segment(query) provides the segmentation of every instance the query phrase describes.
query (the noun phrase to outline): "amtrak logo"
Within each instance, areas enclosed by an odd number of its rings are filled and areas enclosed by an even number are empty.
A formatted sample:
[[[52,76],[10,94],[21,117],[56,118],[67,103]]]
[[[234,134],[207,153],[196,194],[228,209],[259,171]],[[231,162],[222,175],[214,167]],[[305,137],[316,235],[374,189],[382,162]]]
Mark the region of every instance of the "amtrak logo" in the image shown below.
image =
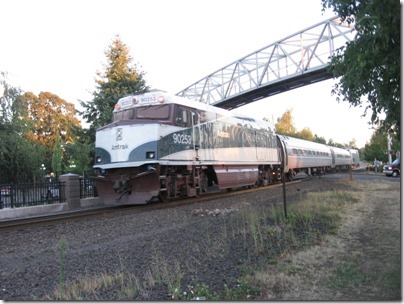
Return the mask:
[[[116,141],[121,141],[122,139],[122,128],[117,128],[116,133]]]

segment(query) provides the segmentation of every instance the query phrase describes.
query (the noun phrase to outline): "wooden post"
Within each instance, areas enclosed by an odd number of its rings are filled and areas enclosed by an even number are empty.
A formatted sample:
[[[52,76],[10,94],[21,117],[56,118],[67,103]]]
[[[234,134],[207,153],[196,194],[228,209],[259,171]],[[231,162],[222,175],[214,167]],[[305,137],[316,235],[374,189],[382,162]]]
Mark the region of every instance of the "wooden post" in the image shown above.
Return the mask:
[[[287,212],[286,195],[286,190],[285,179],[284,164],[284,160],[282,160],[281,164],[282,176],[283,192],[283,202],[285,218],[287,218]]]
[[[352,165],[351,165],[349,170],[350,172],[350,181],[352,181]]]

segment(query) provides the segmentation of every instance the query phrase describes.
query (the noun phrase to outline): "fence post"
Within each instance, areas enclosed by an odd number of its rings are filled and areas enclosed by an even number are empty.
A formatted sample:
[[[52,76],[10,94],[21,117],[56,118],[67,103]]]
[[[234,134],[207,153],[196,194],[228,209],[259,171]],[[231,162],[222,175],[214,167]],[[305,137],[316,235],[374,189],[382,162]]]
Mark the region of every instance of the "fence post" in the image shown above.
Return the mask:
[[[80,200],[80,186],[79,175],[69,173],[69,174],[62,175],[59,177],[60,181],[64,182],[65,184],[65,195],[68,207],[69,210],[74,209],[76,209],[81,207]]]
[[[14,185],[12,184],[10,184],[10,207],[13,208],[14,208]]]

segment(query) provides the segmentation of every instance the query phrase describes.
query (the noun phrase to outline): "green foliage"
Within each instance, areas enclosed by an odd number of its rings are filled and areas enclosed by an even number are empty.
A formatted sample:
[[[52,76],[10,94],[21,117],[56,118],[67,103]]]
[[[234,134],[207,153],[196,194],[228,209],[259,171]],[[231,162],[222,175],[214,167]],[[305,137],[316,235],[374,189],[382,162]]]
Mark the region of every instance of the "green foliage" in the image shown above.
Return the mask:
[[[92,159],[91,154],[93,153],[94,145],[86,141],[82,142],[76,141],[78,142],[67,144],[66,149],[69,155],[69,163],[68,170],[70,173],[74,173],[79,174],[84,176],[91,172],[91,165]]]
[[[364,150],[363,154],[366,161],[371,161],[373,162],[375,158],[380,161],[387,162],[388,161],[387,146],[387,134],[382,128],[378,128],[374,133],[371,138],[370,142],[366,144]],[[393,139],[391,149],[395,151],[401,151],[401,146],[400,141]]]
[[[93,159],[94,151],[94,143],[89,141],[89,136],[86,134],[90,131],[87,129],[79,128],[75,128],[73,131],[75,140],[67,143],[65,147],[66,158],[66,162],[65,167],[67,172],[72,173],[79,174],[84,176],[92,172]]]
[[[68,248],[68,243],[67,241],[63,236],[58,243],[59,263],[60,268],[59,277],[59,287],[60,285],[63,289],[65,282],[65,260],[66,252]]]
[[[24,135],[32,126],[31,122],[20,119],[25,115],[21,88],[14,87],[8,83],[6,73],[0,72],[0,86],[3,90],[3,94],[0,97],[0,105],[1,109],[0,114],[0,183],[21,182],[26,182],[34,180],[40,176],[39,168],[43,157],[45,153],[45,149],[39,144],[26,139]]]
[[[337,100],[345,100],[354,106],[363,106],[366,102],[365,111],[372,110],[371,122],[376,125],[381,121],[384,130],[394,129],[396,138],[400,139],[400,73],[401,69],[400,54],[400,2],[396,0],[381,1],[377,0],[322,0],[324,10],[331,7],[343,20],[354,24],[357,31],[357,38],[338,50],[331,60],[330,70],[334,77],[340,79],[333,89],[332,93],[337,95]],[[383,121],[378,114],[385,113],[386,117]]]
[[[59,134],[57,134],[53,151],[52,158],[52,168],[54,173],[58,176],[61,174],[62,170],[62,153],[61,138]]]
[[[375,132],[371,138],[370,143],[366,144],[365,146],[364,155],[364,159],[367,161],[372,161],[375,159],[385,162],[388,158],[388,156],[384,154],[385,149],[386,151],[387,143],[387,137],[380,132]]]
[[[385,289],[395,297],[392,299],[397,299],[401,298],[401,258],[399,257],[395,257],[391,262],[392,265],[390,265],[385,269],[381,275],[382,281],[382,283]]]
[[[21,122],[20,118],[24,115],[23,106],[22,92],[20,88],[14,87],[10,85],[7,81],[7,74],[4,72],[0,72],[0,87],[3,88],[3,94],[0,98],[0,123],[2,126],[7,125],[13,125],[16,129],[16,130],[20,131],[24,128],[24,124]]]
[[[345,287],[360,283],[360,282],[364,282],[368,279],[366,275],[358,268],[356,261],[347,261],[341,265],[337,268],[334,275],[331,280],[327,283],[327,287],[335,289],[341,289]]]
[[[0,172],[2,173],[0,177],[0,183],[23,182],[28,182],[40,177],[40,172],[39,170],[41,162],[45,154],[45,150],[43,146],[37,143],[25,139],[18,134],[12,126],[4,127],[6,126],[0,126]]]
[[[313,141],[318,143],[325,144],[327,143],[325,138],[323,137],[319,137],[318,138],[317,133],[314,137]]]
[[[346,147],[342,144],[334,142],[332,138],[330,138],[327,144],[327,145],[341,148],[342,148]]]
[[[86,102],[80,102],[85,111],[79,112],[90,125],[90,138],[93,142],[95,138],[95,130],[100,127],[112,121],[112,113],[115,105],[119,98],[134,93],[147,90],[148,88],[144,79],[143,80],[144,73],[138,71],[136,65],[131,67],[132,58],[129,54],[128,48],[120,39],[117,35],[108,49],[105,54],[107,58],[107,64],[103,73],[97,73],[98,79],[96,79],[97,88],[93,93],[93,100]]]

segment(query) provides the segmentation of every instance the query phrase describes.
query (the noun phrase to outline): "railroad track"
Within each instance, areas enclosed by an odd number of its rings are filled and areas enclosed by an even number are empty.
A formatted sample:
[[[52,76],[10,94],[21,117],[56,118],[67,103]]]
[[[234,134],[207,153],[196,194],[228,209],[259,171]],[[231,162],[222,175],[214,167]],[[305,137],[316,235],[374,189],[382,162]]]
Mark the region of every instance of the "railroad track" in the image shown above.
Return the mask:
[[[221,191],[209,193],[194,198],[176,199],[165,202],[158,202],[145,205],[123,206],[111,206],[93,209],[82,210],[45,215],[7,220],[0,221],[0,231],[25,229],[29,227],[53,224],[61,222],[67,222],[91,218],[97,216],[116,216],[117,212],[133,213],[137,213],[181,206],[193,203],[200,203],[212,200],[220,199],[228,197],[260,191],[269,190],[282,187],[282,183],[278,183],[262,187],[257,187],[249,189],[242,188],[229,191]],[[306,178],[303,178],[289,182],[288,181],[287,185],[298,183]]]

